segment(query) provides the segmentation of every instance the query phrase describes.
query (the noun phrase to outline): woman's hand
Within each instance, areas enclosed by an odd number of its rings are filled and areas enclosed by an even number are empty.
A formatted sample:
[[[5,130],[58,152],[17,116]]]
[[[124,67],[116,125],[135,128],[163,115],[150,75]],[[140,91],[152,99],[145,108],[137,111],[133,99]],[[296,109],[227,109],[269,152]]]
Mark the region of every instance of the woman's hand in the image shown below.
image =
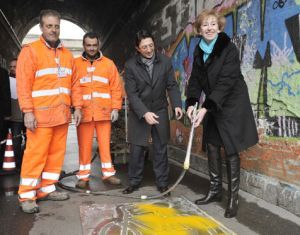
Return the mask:
[[[192,120],[194,115],[193,113],[195,109],[194,110],[194,106],[189,106],[187,110],[187,114],[188,118],[192,121],[190,122],[194,121]]]
[[[197,127],[198,127],[203,120],[206,113],[207,113],[207,109],[205,108],[201,108],[199,111],[198,109],[195,117],[195,120],[191,120],[195,122],[194,126]]]

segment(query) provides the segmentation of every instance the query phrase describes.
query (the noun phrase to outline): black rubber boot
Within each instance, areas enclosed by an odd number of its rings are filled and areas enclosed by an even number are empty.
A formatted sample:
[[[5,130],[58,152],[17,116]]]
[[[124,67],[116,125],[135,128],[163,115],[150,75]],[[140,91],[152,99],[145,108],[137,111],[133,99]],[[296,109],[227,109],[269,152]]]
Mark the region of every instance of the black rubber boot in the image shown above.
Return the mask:
[[[208,167],[210,179],[210,187],[208,192],[205,197],[202,198],[195,201],[195,204],[200,205],[206,204],[217,201],[221,201],[222,199],[222,162],[220,152],[220,147],[215,146],[210,144],[207,145],[208,163]]]
[[[227,167],[228,185],[228,201],[226,210],[224,216],[227,218],[231,218],[236,216],[237,215],[238,207],[238,195],[240,180],[240,159],[238,154],[234,154],[227,157],[226,162]]]

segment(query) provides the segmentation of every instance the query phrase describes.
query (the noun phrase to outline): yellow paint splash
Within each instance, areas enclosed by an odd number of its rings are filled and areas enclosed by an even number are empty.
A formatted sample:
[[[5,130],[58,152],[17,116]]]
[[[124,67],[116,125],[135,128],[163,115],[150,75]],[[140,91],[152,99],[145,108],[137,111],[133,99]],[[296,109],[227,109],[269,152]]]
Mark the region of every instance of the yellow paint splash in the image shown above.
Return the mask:
[[[148,235],[175,235],[202,234],[224,234],[221,230],[216,222],[209,218],[203,217],[196,215],[190,215],[179,211],[173,208],[170,208],[159,205],[149,204],[137,204],[134,211],[132,219],[143,225],[138,228],[143,234]]]

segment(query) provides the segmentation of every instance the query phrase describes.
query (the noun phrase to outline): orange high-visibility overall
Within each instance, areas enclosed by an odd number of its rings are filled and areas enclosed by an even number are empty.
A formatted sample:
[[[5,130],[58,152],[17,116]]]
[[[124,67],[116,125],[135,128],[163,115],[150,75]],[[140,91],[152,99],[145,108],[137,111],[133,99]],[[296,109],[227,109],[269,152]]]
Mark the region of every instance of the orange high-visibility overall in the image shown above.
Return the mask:
[[[44,197],[48,194],[56,190],[54,184],[58,181],[65,154],[68,125],[71,116],[70,111],[71,104],[76,108],[81,108],[82,104],[82,98],[79,81],[76,73],[72,54],[60,44],[57,48],[51,48],[41,36],[40,39],[30,44],[24,46],[19,56],[17,64],[17,89],[20,106],[23,112],[33,112],[37,122],[37,128],[32,132],[27,129],[27,140],[26,149],[23,158],[19,191],[19,201],[32,200]]]
[[[115,174],[115,170],[112,164],[110,149],[111,125],[111,113],[113,109],[121,110],[122,96],[122,92],[119,75],[116,67],[113,61],[104,56],[103,56],[101,52],[99,58],[93,61],[93,64],[83,56],[75,59],[75,63],[80,80],[80,84],[83,100],[83,105],[82,109],[83,115],[83,119],[77,130],[79,149],[79,173],[77,174],[77,178],[88,182],[91,169],[92,141],[95,128],[96,130],[102,169],[103,179],[107,178]]]

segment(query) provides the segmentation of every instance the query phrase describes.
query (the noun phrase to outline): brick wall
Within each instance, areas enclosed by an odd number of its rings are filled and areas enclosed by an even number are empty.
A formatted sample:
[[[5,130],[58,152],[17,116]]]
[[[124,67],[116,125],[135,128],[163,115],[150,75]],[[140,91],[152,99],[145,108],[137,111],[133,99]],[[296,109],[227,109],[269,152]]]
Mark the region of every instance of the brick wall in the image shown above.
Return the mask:
[[[241,166],[246,170],[257,172],[272,177],[276,178],[279,180],[300,186],[300,150],[298,141],[288,140],[274,139],[266,137],[261,135],[260,138],[259,144],[246,151],[241,154]]]

